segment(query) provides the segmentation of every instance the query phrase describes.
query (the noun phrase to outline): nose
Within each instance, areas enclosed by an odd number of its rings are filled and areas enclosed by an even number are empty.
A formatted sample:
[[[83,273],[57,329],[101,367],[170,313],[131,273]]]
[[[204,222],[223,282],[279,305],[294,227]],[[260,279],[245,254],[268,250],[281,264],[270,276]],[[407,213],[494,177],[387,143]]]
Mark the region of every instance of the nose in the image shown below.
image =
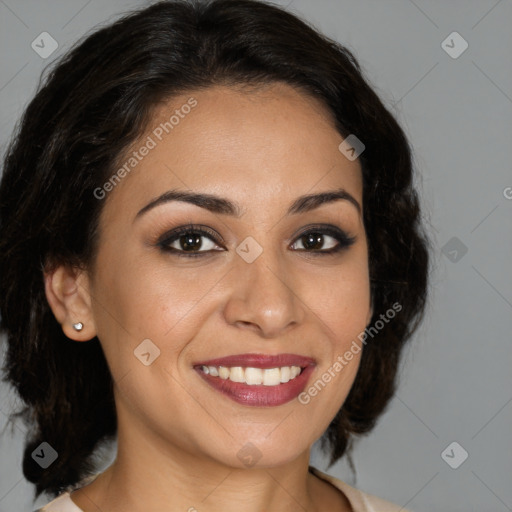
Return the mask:
[[[232,283],[230,296],[225,306],[224,315],[227,323],[238,328],[255,331],[258,335],[264,338],[271,338],[278,337],[302,322],[305,315],[305,304],[300,300],[297,280],[292,271],[285,268],[285,262],[280,261],[278,257],[272,257],[266,250],[252,263],[247,263],[240,258],[235,264],[236,268],[230,273]]]

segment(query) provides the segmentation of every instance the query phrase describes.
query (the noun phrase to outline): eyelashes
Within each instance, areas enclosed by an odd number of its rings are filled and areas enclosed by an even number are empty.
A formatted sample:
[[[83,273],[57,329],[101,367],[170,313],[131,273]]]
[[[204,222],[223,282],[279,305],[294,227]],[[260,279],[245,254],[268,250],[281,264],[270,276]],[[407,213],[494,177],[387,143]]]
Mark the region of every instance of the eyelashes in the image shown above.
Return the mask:
[[[215,231],[205,226],[189,224],[172,230],[163,235],[156,244],[162,251],[181,257],[192,258],[203,257],[215,252],[225,251],[223,238]],[[350,236],[342,230],[332,225],[314,225],[309,226],[296,236],[291,246],[294,251],[303,252],[316,256],[326,256],[335,254],[347,249],[356,242],[356,236]],[[207,239],[206,245],[202,239]],[[297,249],[297,245],[302,246]],[[329,246],[326,250],[325,245]]]

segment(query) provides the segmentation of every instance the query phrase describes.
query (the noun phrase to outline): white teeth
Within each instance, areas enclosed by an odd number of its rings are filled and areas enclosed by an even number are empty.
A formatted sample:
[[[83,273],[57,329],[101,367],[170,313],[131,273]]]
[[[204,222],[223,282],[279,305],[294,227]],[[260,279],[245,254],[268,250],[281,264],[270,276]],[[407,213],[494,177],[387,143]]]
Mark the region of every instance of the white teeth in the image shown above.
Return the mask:
[[[282,368],[281,369],[280,383],[285,383],[289,381],[291,377],[291,371],[290,367],[284,367]]]
[[[230,372],[229,368],[225,367],[219,367],[218,369],[219,377],[225,380],[229,378],[230,374]]]
[[[230,374],[229,379],[234,382],[238,382],[242,383],[245,382],[245,378],[244,371],[242,367],[232,367],[230,371]]]
[[[263,382],[263,370],[259,368],[254,368],[250,367],[245,369],[245,382],[250,385],[261,385]]]
[[[265,369],[263,373],[263,384],[267,386],[274,386],[279,384],[280,380],[281,372],[279,368],[275,368],[271,369]]]
[[[202,371],[214,377],[219,377],[225,380],[229,379],[233,382],[244,383],[251,385],[256,385],[275,386],[282,383],[286,383],[298,376],[301,372],[301,367],[297,366],[289,366],[278,368],[263,369],[250,367],[245,368],[241,367],[228,367],[202,366]]]

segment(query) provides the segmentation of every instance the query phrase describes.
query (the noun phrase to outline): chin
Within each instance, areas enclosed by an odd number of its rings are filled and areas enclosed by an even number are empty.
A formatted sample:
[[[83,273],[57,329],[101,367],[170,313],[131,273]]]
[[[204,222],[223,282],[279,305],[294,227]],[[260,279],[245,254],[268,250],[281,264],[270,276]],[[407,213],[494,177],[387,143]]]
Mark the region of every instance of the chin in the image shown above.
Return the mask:
[[[222,453],[213,454],[214,458],[226,465],[234,468],[251,469],[278,468],[292,463],[309,451],[311,444],[307,442],[303,439],[297,440],[292,439],[284,433],[279,436],[269,436],[270,429],[265,434],[248,437],[233,439],[231,445],[223,447]]]

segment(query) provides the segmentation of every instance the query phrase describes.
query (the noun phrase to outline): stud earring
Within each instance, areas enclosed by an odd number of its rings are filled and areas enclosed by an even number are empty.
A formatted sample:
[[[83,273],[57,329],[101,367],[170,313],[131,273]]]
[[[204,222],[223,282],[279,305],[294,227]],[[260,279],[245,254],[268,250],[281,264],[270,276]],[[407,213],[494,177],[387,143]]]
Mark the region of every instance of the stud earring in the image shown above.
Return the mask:
[[[73,327],[74,329],[79,332],[80,331],[83,329],[83,323],[79,322],[75,323],[74,322]]]

